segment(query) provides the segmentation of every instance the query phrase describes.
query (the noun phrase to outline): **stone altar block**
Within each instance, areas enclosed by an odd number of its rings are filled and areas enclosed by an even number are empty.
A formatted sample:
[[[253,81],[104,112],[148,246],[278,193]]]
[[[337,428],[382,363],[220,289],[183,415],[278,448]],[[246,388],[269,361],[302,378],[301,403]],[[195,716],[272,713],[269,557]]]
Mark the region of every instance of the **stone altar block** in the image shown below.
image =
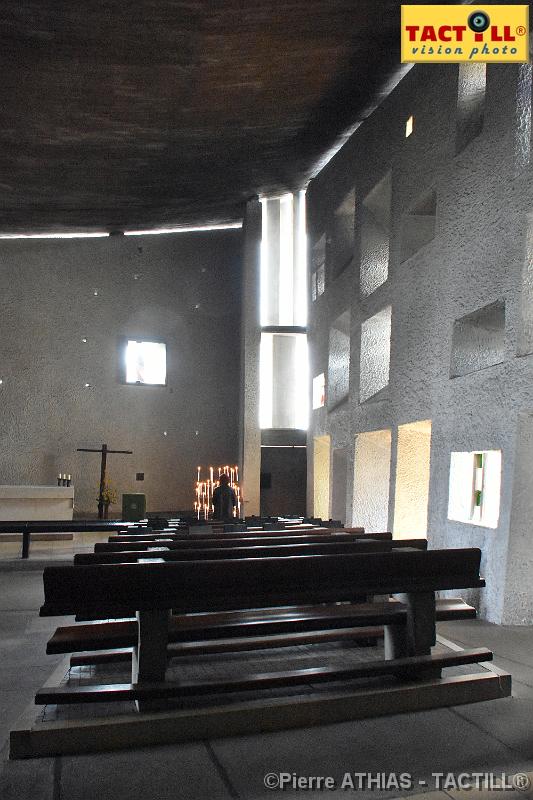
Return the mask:
[[[5,486],[0,486],[0,521],[60,520],[72,520],[74,503],[74,487],[50,486]]]

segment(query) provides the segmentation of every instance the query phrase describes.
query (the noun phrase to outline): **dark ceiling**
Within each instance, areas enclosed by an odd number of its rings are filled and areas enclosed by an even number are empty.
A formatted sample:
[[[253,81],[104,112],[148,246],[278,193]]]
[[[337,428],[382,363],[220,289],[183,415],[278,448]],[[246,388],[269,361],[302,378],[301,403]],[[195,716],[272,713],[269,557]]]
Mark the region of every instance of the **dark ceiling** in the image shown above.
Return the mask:
[[[117,230],[239,219],[245,200],[257,192],[298,188],[314,162],[347,126],[364,113],[398,65],[400,3],[389,0],[247,0],[136,0],[128,2],[117,0],[0,0],[0,96],[2,119],[0,134],[0,231]]]

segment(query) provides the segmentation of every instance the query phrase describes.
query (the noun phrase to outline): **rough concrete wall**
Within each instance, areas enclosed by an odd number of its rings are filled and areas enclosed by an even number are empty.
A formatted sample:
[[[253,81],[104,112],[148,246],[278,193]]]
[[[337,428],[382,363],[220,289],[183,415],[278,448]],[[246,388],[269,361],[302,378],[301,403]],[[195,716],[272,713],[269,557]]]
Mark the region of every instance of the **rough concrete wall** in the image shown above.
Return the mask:
[[[389,278],[367,297],[360,297],[359,277],[362,208],[356,210],[356,242],[353,265],[334,281],[330,279],[323,295],[310,305],[311,375],[326,372],[328,333],[333,320],[348,309],[351,317],[350,399],[334,410],[322,409],[313,412],[311,436],[331,434],[332,448],[348,446],[353,454],[355,436],[361,432],[392,428],[392,447],[389,525],[393,525],[398,425],[431,419],[432,435],[428,528],[429,546],[478,546],[483,552],[482,568],[488,584],[479,597],[481,615],[491,620],[522,622],[525,616],[503,610],[517,607],[510,597],[524,591],[533,603],[533,582],[519,586],[507,578],[507,554],[514,527],[510,528],[518,412],[533,407],[533,339],[529,298],[533,297],[532,245],[526,250],[528,215],[533,207],[533,183],[530,162],[530,73],[516,65],[488,65],[482,133],[455,156],[458,88],[458,66],[421,65],[414,67],[382,105],[363,124],[308,188],[310,246],[320,238],[344,195],[354,186],[356,197],[364,199],[389,168],[392,172],[392,194]],[[503,463],[500,518],[497,530],[447,520],[450,452],[502,449]],[[499,300],[505,301],[504,361],[460,377],[449,378],[454,321]],[[390,304],[392,308],[390,372],[388,391],[363,404],[359,403],[362,324]],[[435,236],[402,264],[402,230],[405,212],[434,190],[436,194]],[[405,120],[413,113],[415,122],[413,135],[405,139]],[[526,556],[526,539],[518,541],[512,557]],[[348,479],[348,506],[354,492]],[[519,333],[522,355],[516,357]]]
[[[241,236],[239,230],[176,235],[75,240],[0,241],[1,353],[1,427],[0,484],[53,484],[59,471],[73,474],[77,514],[95,513],[100,456],[76,452],[77,447],[99,447],[104,441],[113,449],[133,449],[133,456],[109,456],[109,474],[119,492],[145,491],[149,510],[191,509],[196,466],[236,461],[239,390],[240,263]],[[167,387],[123,385],[120,380],[119,343],[122,336],[167,342]],[[136,482],[136,472],[145,472],[145,482]]]
[[[462,317],[454,322],[450,375],[455,377],[479,370],[502,362],[505,358],[505,304],[498,301],[472,314]]]
[[[315,516],[325,519],[329,519],[330,509],[330,440],[328,436],[314,438],[313,447],[313,455],[312,462],[314,469],[313,473],[314,489],[310,513]]]
[[[350,349],[350,314],[346,312],[335,320],[329,332],[329,348],[327,385],[328,389],[327,396],[328,408],[332,408],[344,400],[349,395],[349,371]]]

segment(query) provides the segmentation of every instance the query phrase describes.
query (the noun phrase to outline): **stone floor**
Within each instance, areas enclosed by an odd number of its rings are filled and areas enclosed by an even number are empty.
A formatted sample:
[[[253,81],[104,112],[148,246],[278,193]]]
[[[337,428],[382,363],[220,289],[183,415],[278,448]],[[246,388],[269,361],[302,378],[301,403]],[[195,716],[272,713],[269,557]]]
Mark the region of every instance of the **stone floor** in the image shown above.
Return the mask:
[[[167,800],[181,798],[196,800],[283,798],[368,797],[376,800],[425,793],[425,800],[460,800],[460,796],[481,798],[490,793],[450,789],[437,792],[435,773],[453,773],[456,781],[462,773],[488,772],[498,776],[527,772],[533,780],[533,629],[496,626],[477,621],[439,625],[441,635],[465,645],[486,645],[495,651],[495,663],[513,674],[513,698],[448,709],[283,732],[115,753],[19,761],[7,761],[8,731],[61,659],[45,655],[45,640],[62,619],[39,619],[37,610],[42,600],[42,576],[38,559],[27,563],[23,569],[12,570],[8,559],[0,568],[0,744],[3,748],[0,769],[0,800],[138,800]],[[330,777],[337,781],[337,789],[295,788],[295,779]],[[265,774],[274,773],[273,783],[282,772],[288,774],[288,783],[283,790],[265,787]],[[359,779],[353,773],[370,773],[380,786],[355,792]],[[506,791],[489,792],[499,800],[533,798],[533,792]],[[410,773],[413,782],[401,792],[388,773]],[[385,780],[393,783],[387,792]]]

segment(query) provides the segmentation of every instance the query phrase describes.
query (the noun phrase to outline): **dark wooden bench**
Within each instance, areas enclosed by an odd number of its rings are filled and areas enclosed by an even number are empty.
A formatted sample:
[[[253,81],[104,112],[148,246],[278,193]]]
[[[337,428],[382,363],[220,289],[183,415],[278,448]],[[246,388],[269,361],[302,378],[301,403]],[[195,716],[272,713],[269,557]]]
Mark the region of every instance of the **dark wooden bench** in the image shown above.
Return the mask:
[[[126,622],[129,636],[135,635],[131,684],[43,689],[36,696],[37,703],[93,702],[127,697],[143,701],[216,691],[288,685],[304,681],[344,680],[370,674],[432,675],[447,666],[489,660],[493,655],[485,649],[432,655],[437,617],[435,591],[485,586],[479,575],[480,550],[472,549],[420,551],[407,549],[381,553],[305,556],[279,558],[137,564],[52,566],[44,570],[45,602],[41,609],[41,616],[95,613],[105,606],[110,616],[127,615],[133,607],[137,612],[137,623]],[[199,625],[199,617],[188,618],[182,615],[202,614],[201,636],[209,638],[209,615],[254,609],[277,609],[270,633],[283,632],[284,620],[278,616],[287,606],[321,606],[315,614],[328,615],[335,625],[345,627],[344,607],[337,603],[349,603],[349,627],[384,625],[386,661],[344,670],[327,667],[221,681],[183,681],[179,685],[164,683],[168,655],[167,648],[175,624],[179,636],[187,636],[187,619],[192,627]],[[353,599],[361,595],[399,595],[401,601],[353,605]],[[305,632],[306,621],[299,610],[299,632]],[[295,625],[289,609],[286,617]],[[243,626],[252,624],[247,618]]]
[[[124,549],[110,551],[105,551],[99,548],[93,553],[81,553],[74,556],[74,564],[119,563],[135,563],[140,559],[152,559],[159,558],[167,561],[194,560],[233,558],[247,558],[284,557],[299,555],[375,552],[388,552],[392,549],[405,548],[427,549],[426,539],[382,540],[369,538],[365,539],[341,539],[337,541],[306,541],[294,543],[281,542],[256,544],[255,539],[252,544],[245,541],[234,544],[219,541],[216,546],[204,547],[204,542],[197,542],[196,547],[192,547],[190,542],[125,543]]]
[[[415,547],[419,549],[427,549],[427,541],[423,539],[393,541],[390,533],[376,535],[376,539],[369,535],[353,534],[344,534],[328,537],[300,536],[289,539],[282,537],[232,539],[196,540],[185,539],[176,541],[138,542],[125,544],[118,548],[114,542],[112,550],[104,543],[96,543],[94,553],[74,555],[74,563],[80,564],[103,563],[134,563],[142,559],[157,559],[166,561],[201,560],[207,559],[218,560],[226,558],[267,557],[354,552],[383,552],[398,547]],[[75,618],[79,621],[86,621],[85,617],[79,615]],[[100,617],[105,618],[106,614],[103,608]]]
[[[265,531],[261,529],[234,530],[230,531],[201,531],[177,529],[166,529],[155,532],[146,532],[139,530],[132,532],[127,531],[115,533],[107,540],[111,542],[125,539],[150,538],[165,536],[186,539],[206,539],[215,538],[219,539],[232,538],[250,538],[294,536],[305,535],[315,535],[330,536],[337,532],[355,535],[365,535],[363,531],[346,530],[307,527]]]
[[[98,520],[82,520],[48,521],[34,520],[30,521],[0,521],[0,539],[3,535],[22,534],[22,544],[21,557],[25,559],[29,557],[31,542],[32,534],[61,533],[67,533],[100,532],[105,533],[114,532],[119,533],[129,531],[128,527],[122,522]],[[151,533],[152,528],[144,528],[143,533]]]
[[[374,534],[335,533],[328,536],[317,535],[313,533],[287,536],[282,535],[262,536],[241,536],[234,534],[221,537],[206,537],[198,538],[164,535],[147,538],[119,538],[111,537],[109,542],[97,542],[94,548],[95,552],[119,552],[123,550],[133,550],[156,546],[167,546],[171,548],[207,548],[232,547],[263,546],[281,544],[296,544],[351,541],[380,540],[389,541],[393,538],[390,533]]]

